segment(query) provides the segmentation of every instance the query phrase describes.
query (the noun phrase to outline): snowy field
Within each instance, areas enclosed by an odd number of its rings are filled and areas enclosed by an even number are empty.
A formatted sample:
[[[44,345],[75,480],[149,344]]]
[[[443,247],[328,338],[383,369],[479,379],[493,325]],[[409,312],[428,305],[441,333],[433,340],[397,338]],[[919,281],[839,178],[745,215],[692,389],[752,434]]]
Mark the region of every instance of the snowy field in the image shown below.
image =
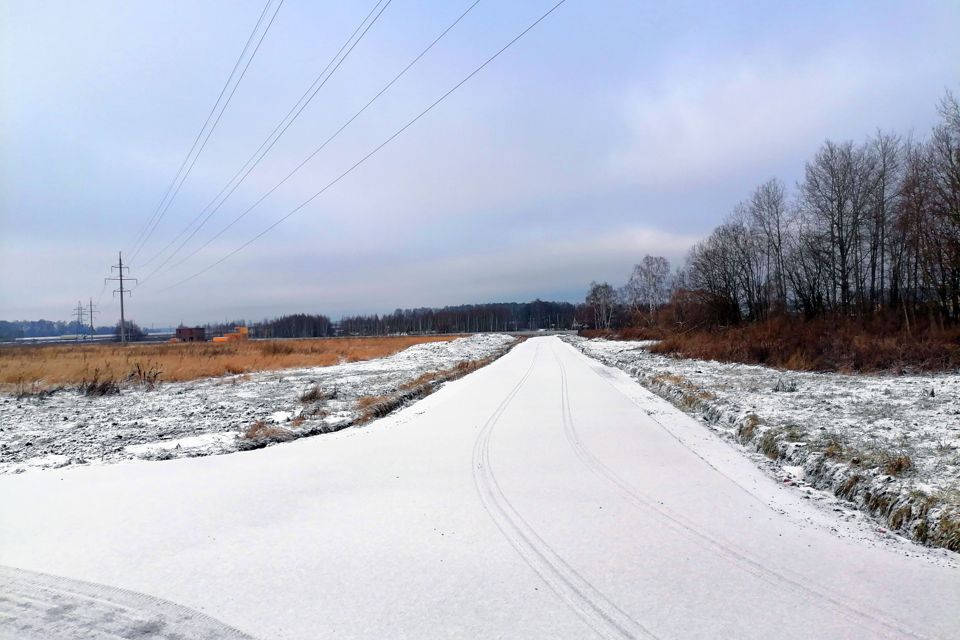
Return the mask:
[[[785,483],[825,489],[879,518],[887,526],[920,541],[960,549],[960,373],[913,376],[848,375],[783,371],[767,367],[673,358],[649,353],[650,342],[590,340],[571,336],[565,339],[590,357],[629,373],[650,389],[698,417],[718,433],[745,446],[758,462],[776,472]]]
[[[190,382],[161,384],[155,389],[124,388],[119,395],[88,397],[75,390],[60,391],[49,396],[26,398],[0,396],[0,473],[16,473],[33,468],[57,468],[70,465],[137,459],[163,459],[225,453],[261,445],[265,441],[241,437],[251,425],[263,420],[263,431],[290,438],[336,430],[354,423],[360,414],[357,404],[361,397],[388,396],[425,373],[449,369],[462,362],[480,360],[503,352],[515,339],[503,334],[481,334],[445,342],[422,343],[385,358],[333,366],[283,370],[223,377]],[[317,397],[304,403],[300,396],[315,388]]]

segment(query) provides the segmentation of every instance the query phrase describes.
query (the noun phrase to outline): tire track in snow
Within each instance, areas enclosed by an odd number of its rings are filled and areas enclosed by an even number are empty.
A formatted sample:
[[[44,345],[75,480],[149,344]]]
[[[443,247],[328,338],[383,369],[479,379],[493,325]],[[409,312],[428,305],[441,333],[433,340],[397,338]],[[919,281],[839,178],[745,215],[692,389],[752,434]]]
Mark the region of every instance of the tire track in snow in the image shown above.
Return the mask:
[[[525,373],[487,420],[474,445],[472,466],[474,482],[484,508],[504,537],[536,574],[601,637],[614,639],[633,638],[656,638],[656,636],[605,596],[560,557],[536,532],[516,510],[502,491],[490,465],[490,438],[498,421],[531,374],[536,363],[540,347],[538,343],[530,365]]]
[[[642,411],[668,435],[715,472],[741,491],[742,493],[768,510],[779,515],[783,515],[783,511],[775,508],[769,504],[721,470],[660,421],[648,409],[626,394],[613,383],[614,376],[606,370],[608,366],[598,361],[598,367],[590,366],[591,370],[600,378]]]
[[[665,526],[695,539],[752,575],[772,584],[829,607],[849,618],[857,619],[861,624],[866,623],[872,631],[888,638],[894,639],[907,637],[921,639],[926,637],[902,626],[879,611],[868,611],[866,607],[855,607],[798,577],[794,578],[769,568],[762,562],[735,548],[733,544],[701,530],[696,524],[670,509],[643,495],[592,454],[581,442],[571,412],[565,365],[551,345],[551,351],[560,369],[561,379],[561,399],[564,432],[569,444],[583,464],[601,479],[611,484],[627,502],[659,519]],[[610,385],[619,392],[615,385]]]
[[[0,566],[0,626],[13,637],[25,640],[63,640],[81,637],[94,639],[135,638],[166,640],[220,640],[254,640],[251,636],[200,612],[160,598],[124,589],[4,566]]]

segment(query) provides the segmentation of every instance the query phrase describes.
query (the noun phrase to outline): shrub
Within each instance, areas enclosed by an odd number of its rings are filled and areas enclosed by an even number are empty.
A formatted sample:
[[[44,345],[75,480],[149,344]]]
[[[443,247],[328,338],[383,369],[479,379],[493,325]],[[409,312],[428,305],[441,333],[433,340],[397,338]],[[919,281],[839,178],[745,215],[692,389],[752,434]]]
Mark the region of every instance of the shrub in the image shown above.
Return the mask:
[[[773,390],[776,392],[788,392],[786,393],[796,392],[798,387],[794,380],[788,380],[783,378],[779,378]]]
[[[119,394],[120,391],[119,384],[115,379],[109,376],[100,379],[101,373],[99,369],[95,369],[90,379],[84,378],[78,386],[78,390],[86,396],[102,396]]]
[[[127,377],[127,380],[134,383],[151,390],[158,384],[162,372],[158,365],[148,363],[142,366],[140,362],[136,362]]]
[[[738,438],[741,443],[745,444],[750,441],[753,437],[757,427],[761,423],[761,419],[756,414],[748,414],[738,428],[737,432]]]
[[[851,499],[855,492],[857,486],[864,478],[860,475],[852,475],[845,479],[835,493],[839,497],[846,499]]]
[[[888,475],[897,476],[912,468],[912,460],[908,455],[902,454],[887,457],[882,464],[882,470]]]
[[[777,439],[778,433],[775,429],[769,429],[763,433],[760,445],[760,450],[769,458],[775,460],[780,456]]]
[[[324,391],[319,385],[314,385],[300,394],[299,399],[301,403],[310,403],[320,401],[324,401],[335,398],[337,394],[336,390],[329,392]]]

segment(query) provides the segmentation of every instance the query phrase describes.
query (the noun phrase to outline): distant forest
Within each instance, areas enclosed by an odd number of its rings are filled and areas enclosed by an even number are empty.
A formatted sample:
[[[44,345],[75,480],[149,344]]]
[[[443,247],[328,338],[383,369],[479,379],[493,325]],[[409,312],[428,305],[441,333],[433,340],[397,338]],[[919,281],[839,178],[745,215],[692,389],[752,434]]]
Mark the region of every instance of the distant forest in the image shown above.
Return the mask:
[[[567,302],[550,302],[539,300],[525,303],[494,303],[443,307],[439,309],[426,308],[397,310],[388,315],[352,316],[342,318],[339,324],[339,330],[342,335],[380,335],[394,333],[443,333],[521,331],[545,329],[573,329],[578,318],[578,306]]]
[[[249,326],[252,336],[259,338],[295,338],[341,336],[372,336],[398,334],[463,333],[510,331],[527,331],[543,329],[574,329],[586,311],[586,305],[536,300],[525,303],[494,303],[453,306],[438,308],[397,309],[393,313],[345,316],[338,323],[323,315],[294,314],[252,323],[243,321],[207,326],[208,335],[229,331],[236,325]]]
[[[52,321],[43,319],[28,321],[6,321],[0,320],[0,341],[9,341],[21,338],[33,338],[78,334],[78,327],[76,321]],[[94,329],[94,335],[109,335],[116,331],[116,326],[101,326]],[[82,333],[86,334],[90,333],[89,328],[84,325]]]
[[[204,325],[209,336],[231,332],[237,326],[249,326],[251,336],[257,338],[312,338],[342,336],[374,336],[395,334],[436,333],[464,333],[537,330],[542,329],[574,329],[583,319],[588,308],[583,304],[576,305],[566,302],[534,301],[524,303],[493,303],[432,308],[399,309],[389,314],[380,314],[346,316],[337,322],[322,314],[294,314],[253,322],[242,320]],[[16,339],[70,335],[77,333],[76,322],[37,320],[33,321],[0,321],[0,341],[11,341]],[[129,332],[134,340],[146,337],[137,325],[129,321]],[[96,327],[96,335],[117,334],[117,326]]]

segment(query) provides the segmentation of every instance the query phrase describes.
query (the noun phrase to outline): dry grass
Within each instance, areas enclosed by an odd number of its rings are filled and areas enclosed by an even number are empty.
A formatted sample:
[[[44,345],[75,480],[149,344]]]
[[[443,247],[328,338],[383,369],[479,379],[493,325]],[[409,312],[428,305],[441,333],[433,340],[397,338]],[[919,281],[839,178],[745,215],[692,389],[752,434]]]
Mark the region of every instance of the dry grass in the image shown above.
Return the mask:
[[[382,396],[362,396],[357,401],[357,408],[362,411],[366,410],[389,401],[392,397],[384,395]]]
[[[652,352],[691,358],[772,366],[786,369],[811,371],[864,372],[944,371],[960,368],[960,327],[941,329],[934,326],[914,327],[911,332],[891,322],[878,319],[872,321],[838,318],[826,318],[808,321],[791,317],[778,317],[766,321],[719,329],[674,333],[652,347]]]
[[[913,464],[911,458],[905,454],[889,456],[883,463],[882,466],[883,471],[888,475],[893,476],[898,476],[912,468]]]
[[[247,440],[279,441],[292,439],[293,435],[288,431],[277,426],[266,423],[262,420],[258,420],[243,431],[240,438]]]
[[[96,396],[115,395],[120,393],[120,383],[112,377],[108,376],[101,376],[99,369],[95,369],[93,373],[89,379],[85,378],[79,383],[78,388],[84,395],[91,396]]]
[[[835,492],[837,496],[846,499],[852,499],[856,491],[857,486],[864,478],[860,475],[851,475],[844,480]]]
[[[454,366],[447,369],[427,372],[415,379],[402,384],[397,389],[396,394],[380,396],[361,396],[356,403],[360,413],[357,423],[363,424],[375,419],[383,417],[407,403],[424,397],[432,393],[439,383],[455,380],[481,368],[497,359],[500,355],[494,355],[483,359],[459,362]]]
[[[689,384],[683,376],[677,374],[665,373],[658,373],[653,376],[652,380],[657,383],[664,384],[664,383],[668,384],[686,386]]]
[[[757,428],[763,421],[755,414],[748,414],[743,421],[737,430],[738,439],[739,439],[741,443],[745,444],[752,440]]]
[[[321,401],[329,400],[337,397],[337,390],[327,391],[322,388],[318,385],[314,385],[300,394],[299,398],[300,402],[306,404]]]
[[[385,357],[416,344],[452,340],[453,336],[400,336],[387,337],[257,341],[225,343],[158,343],[126,346],[97,344],[89,345],[21,345],[0,347],[0,390],[14,392],[18,389],[37,387],[43,389],[61,385],[74,385],[90,380],[97,371],[100,379],[143,381],[181,381],[258,371],[314,366],[320,366]]]
[[[666,337],[673,332],[660,326],[641,325],[624,327],[615,330],[591,329],[582,330],[578,332],[580,336],[591,338],[603,338],[615,340],[660,340]]]
[[[840,458],[844,453],[844,447],[842,442],[836,436],[830,436],[827,440],[826,445],[823,450],[825,457],[830,458]],[[854,462],[859,464],[859,460]]]

